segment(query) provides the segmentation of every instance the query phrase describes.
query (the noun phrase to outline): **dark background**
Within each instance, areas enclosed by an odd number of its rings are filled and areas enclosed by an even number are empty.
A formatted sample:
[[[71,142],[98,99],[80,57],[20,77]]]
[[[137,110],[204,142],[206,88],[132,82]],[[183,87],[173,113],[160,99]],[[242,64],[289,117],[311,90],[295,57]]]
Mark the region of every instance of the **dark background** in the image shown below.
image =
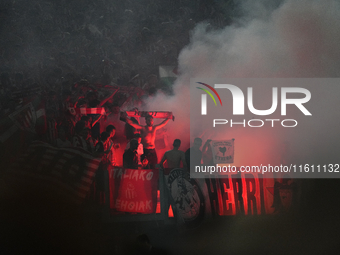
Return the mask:
[[[209,21],[211,30],[231,24],[232,20],[244,14],[237,1],[149,1],[145,0],[137,1],[41,1],[5,0],[0,2],[0,71],[2,76],[1,86],[9,76],[13,84],[22,84],[27,87],[36,83],[52,89],[71,86],[75,82],[85,78],[92,83],[128,85],[132,78],[139,73],[139,78],[132,81],[132,86],[140,86],[153,74],[158,75],[158,65],[176,65],[178,55],[182,48],[189,43],[190,31],[201,21]],[[146,233],[149,237],[152,244],[167,251],[171,254],[338,254],[339,232],[340,193],[338,180],[306,180],[301,183],[303,190],[299,212],[293,214],[281,215],[218,217],[208,219],[194,229],[183,229],[174,224],[166,226],[161,222],[103,224],[97,206],[89,202],[81,206],[76,206],[60,200],[57,196],[32,187],[12,187],[1,174],[0,229],[0,254],[133,254],[130,249],[139,234]],[[1,97],[1,103],[4,108],[6,97]],[[272,8],[278,6],[279,2],[271,2]]]

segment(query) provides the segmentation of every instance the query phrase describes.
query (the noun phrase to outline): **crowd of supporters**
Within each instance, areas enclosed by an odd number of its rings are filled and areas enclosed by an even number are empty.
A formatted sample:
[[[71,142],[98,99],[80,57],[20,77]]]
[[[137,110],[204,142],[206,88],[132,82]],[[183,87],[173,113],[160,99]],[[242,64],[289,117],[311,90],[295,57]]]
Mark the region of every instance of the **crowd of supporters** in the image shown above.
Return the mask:
[[[119,0],[63,0],[59,1],[43,0],[2,0],[0,6],[0,182],[3,173],[11,163],[15,162],[34,140],[40,140],[56,147],[77,147],[87,151],[97,157],[102,157],[102,162],[112,165],[123,165],[123,152],[130,146],[135,149],[136,142],[128,143],[133,137],[139,141],[137,149],[140,161],[141,150],[138,136],[133,128],[119,119],[119,111],[136,108],[142,109],[145,102],[156,93],[161,92],[172,95],[171,87],[161,84],[158,69],[160,65],[176,65],[179,51],[189,43],[190,32],[199,21],[208,20],[212,26],[221,27],[229,23],[233,4],[233,0],[226,0],[222,2],[202,0],[198,1],[168,0],[155,1],[143,0],[139,1]],[[4,230],[9,237],[13,236],[13,247],[19,246],[27,253],[26,246],[17,243],[26,242],[36,249],[45,243],[49,250],[49,240],[56,239],[45,234],[43,240],[26,223],[36,216],[35,207],[31,206],[29,201],[25,210],[24,225],[13,216],[14,226],[18,226],[19,237],[15,227],[10,224]],[[63,228],[61,241],[71,239],[84,233],[73,234],[70,230],[78,216],[66,221],[62,218],[57,223],[49,218],[51,214],[43,212],[37,214],[48,222],[52,222],[57,231],[53,231],[50,224],[45,224],[47,232],[55,233]],[[85,113],[74,111],[83,108],[96,108],[99,112]],[[72,245],[78,255],[81,245]],[[22,211],[22,204],[18,205],[13,212]],[[39,246],[35,245],[35,240],[41,240]],[[64,238],[65,233],[70,233],[70,238]],[[69,247],[60,243],[56,247]],[[17,215],[9,210],[9,216]],[[58,205],[57,212],[64,207]],[[11,202],[4,207],[10,208]],[[68,216],[72,214],[65,209]],[[161,130],[165,136],[167,131]],[[27,216],[27,211],[33,211]],[[105,114],[100,110],[104,108]]]
[[[76,147],[81,148],[93,154],[98,152],[97,144],[101,143],[106,147],[112,147],[112,150],[119,149],[119,144],[126,145],[127,139],[131,139],[134,133],[134,129],[120,120],[119,115],[122,106],[126,111],[130,107],[142,106],[149,96],[142,90],[137,88],[133,88],[114,86],[91,85],[85,80],[76,83],[69,89],[64,89],[59,93],[53,90],[46,91],[39,87],[24,88],[17,80],[18,87],[15,91],[11,80],[7,79],[2,93],[5,101],[6,97],[10,103],[1,109],[1,132],[0,136],[2,145],[8,141],[12,141],[14,136],[25,137],[14,145],[21,148],[23,152],[31,141],[37,139],[58,147]],[[5,136],[6,132],[8,133],[8,122],[20,127],[20,132]],[[115,147],[107,142],[111,141],[117,131]],[[8,146],[2,147],[1,150],[9,150]],[[116,161],[111,154],[111,162]],[[11,155],[15,161],[17,155]],[[117,160],[121,164],[122,158]],[[43,112],[38,116],[39,111]]]
[[[129,96],[133,97],[130,107],[140,107],[146,99],[159,91],[172,95],[171,87],[161,83],[158,74],[159,65],[176,65],[179,52],[189,42],[190,32],[198,22],[206,20],[214,27],[224,27],[235,13],[234,1],[228,0],[219,2],[203,0],[197,1],[123,1],[119,0],[109,1],[104,0],[98,1],[54,1],[44,0],[24,1],[4,0],[0,4],[0,117],[2,121],[0,128],[0,141],[1,151],[8,146],[4,143],[8,137],[1,134],[9,128],[3,123],[8,116],[34,99],[33,110],[46,109],[47,129],[41,124],[41,120],[37,118],[38,133],[44,133],[45,137],[40,138],[54,145],[63,146],[67,145],[67,139],[73,146],[76,124],[83,116],[73,116],[66,108],[71,107],[105,107],[107,115],[102,116],[94,115],[84,122],[102,122],[104,117],[112,113],[118,118],[116,113]],[[103,103],[101,102],[110,96],[110,91],[107,87],[122,86],[132,88],[130,93],[121,93]],[[94,139],[98,140],[106,125],[113,124],[108,122],[98,131],[98,126],[92,127],[91,134]],[[121,127],[117,127],[117,139],[121,134]],[[27,142],[19,146],[27,148]]]

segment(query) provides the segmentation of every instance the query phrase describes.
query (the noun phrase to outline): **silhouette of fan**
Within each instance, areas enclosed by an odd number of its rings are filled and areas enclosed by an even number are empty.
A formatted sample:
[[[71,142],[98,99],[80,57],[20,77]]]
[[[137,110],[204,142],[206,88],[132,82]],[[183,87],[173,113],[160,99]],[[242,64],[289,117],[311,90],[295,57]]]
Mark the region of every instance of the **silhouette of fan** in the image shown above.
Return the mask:
[[[226,147],[219,147],[219,151],[224,154],[222,155],[224,156],[226,151]]]

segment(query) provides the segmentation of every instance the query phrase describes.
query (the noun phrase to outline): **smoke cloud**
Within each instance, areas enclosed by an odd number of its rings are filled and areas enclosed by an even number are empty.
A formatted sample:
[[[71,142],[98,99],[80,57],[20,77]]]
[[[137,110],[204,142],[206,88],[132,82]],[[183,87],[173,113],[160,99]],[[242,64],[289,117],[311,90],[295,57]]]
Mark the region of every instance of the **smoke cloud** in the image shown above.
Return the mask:
[[[163,96],[158,96],[148,105],[149,109],[171,110],[176,117],[176,121],[168,125],[172,139],[179,138],[189,143],[190,124],[194,127],[198,127],[198,131],[192,130],[192,136],[200,136],[205,140],[211,138],[227,139],[236,138],[236,147],[235,158],[240,150],[245,151],[244,155],[239,154],[239,159],[244,160],[245,155],[254,155],[259,163],[266,153],[274,158],[276,163],[280,160],[281,154],[286,154],[287,150],[306,163],[312,163],[319,158],[324,160],[334,158],[330,156],[338,149],[336,142],[338,136],[339,114],[336,109],[338,96],[340,91],[337,86],[325,92],[319,85],[312,85],[307,88],[312,91],[312,99],[308,106],[313,116],[308,120],[303,119],[298,127],[282,131],[282,134],[266,128],[245,133],[240,129],[226,130],[214,136],[202,132],[207,123],[190,123],[189,92],[190,78],[217,78],[221,79],[242,78],[338,78],[340,73],[340,26],[338,19],[340,12],[340,3],[334,0],[322,1],[289,0],[284,2],[275,2],[267,8],[264,1],[243,1],[243,8],[246,16],[233,21],[233,24],[222,29],[212,29],[208,23],[198,24],[192,32],[190,44],[181,51],[178,60],[180,74],[174,86],[176,95],[170,99]],[[271,104],[271,90],[264,88],[254,88],[255,103],[258,109],[268,109]],[[247,146],[269,138],[271,142],[263,143],[263,148],[255,152],[256,147]],[[324,148],[320,156],[320,149],[315,148]],[[250,159],[249,163],[256,163]],[[199,101],[196,107],[200,107]]]

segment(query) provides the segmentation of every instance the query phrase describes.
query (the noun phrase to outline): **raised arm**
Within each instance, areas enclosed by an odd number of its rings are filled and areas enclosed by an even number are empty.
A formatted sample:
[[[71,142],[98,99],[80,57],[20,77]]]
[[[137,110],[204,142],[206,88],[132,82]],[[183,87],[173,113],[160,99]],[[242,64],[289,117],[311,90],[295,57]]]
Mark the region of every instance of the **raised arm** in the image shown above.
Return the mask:
[[[141,128],[142,130],[143,126],[133,122],[132,120],[126,117],[126,122],[130,125],[136,129],[140,130]]]
[[[101,101],[99,105],[96,107],[101,107],[110,99],[115,95],[118,90],[115,91],[109,96]]]
[[[102,115],[101,115],[99,116],[98,117],[98,118],[94,120],[93,121],[91,125],[92,127],[101,119]]]
[[[121,112],[121,120],[124,121],[136,129],[139,130],[143,128],[143,126],[133,122],[132,120],[128,118],[128,116],[126,112]]]
[[[171,119],[165,119],[164,121],[159,124],[154,126],[156,130],[160,129],[166,125],[169,121]]]

